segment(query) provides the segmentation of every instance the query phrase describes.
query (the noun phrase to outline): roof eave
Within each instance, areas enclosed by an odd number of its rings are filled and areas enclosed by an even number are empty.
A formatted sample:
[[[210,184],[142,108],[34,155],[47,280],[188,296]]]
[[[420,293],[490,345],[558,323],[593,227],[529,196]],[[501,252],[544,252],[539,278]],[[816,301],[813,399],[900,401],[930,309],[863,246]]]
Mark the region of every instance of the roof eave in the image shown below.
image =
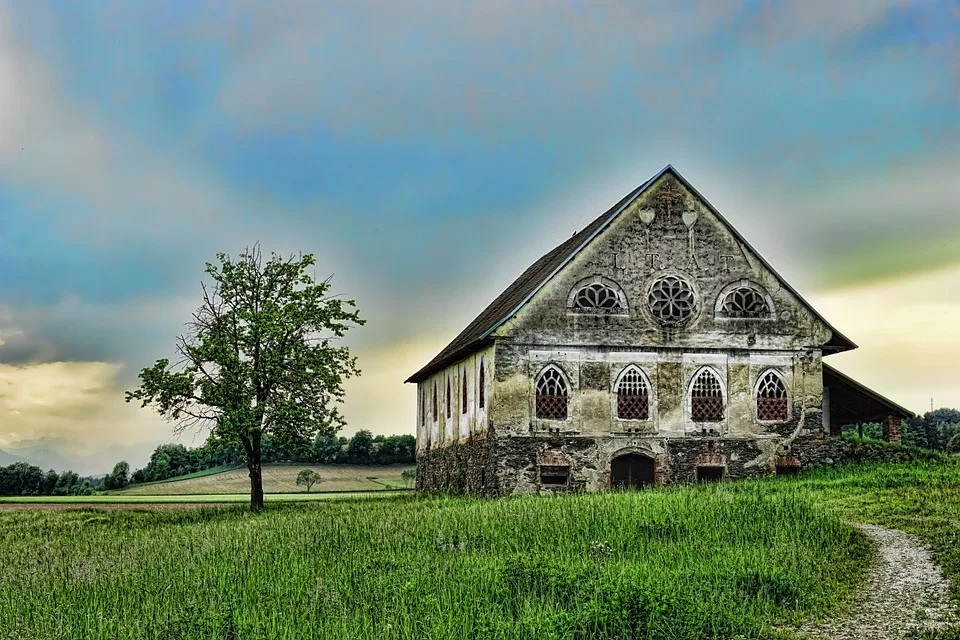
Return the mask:
[[[837,377],[844,383],[849,385],[875,401],[886,406],[891,409],[902,418],[912,418],[917,417],[915,413],[892,401],[828,364],[824,363],[822,368],[828,373]]]

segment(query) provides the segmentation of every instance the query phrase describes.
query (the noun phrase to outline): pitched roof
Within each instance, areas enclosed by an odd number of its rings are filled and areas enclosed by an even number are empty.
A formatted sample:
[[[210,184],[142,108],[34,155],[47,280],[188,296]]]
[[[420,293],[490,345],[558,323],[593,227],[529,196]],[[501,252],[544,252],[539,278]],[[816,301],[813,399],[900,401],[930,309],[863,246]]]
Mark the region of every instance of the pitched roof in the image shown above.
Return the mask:
[[[823,385],[829,388],[830,423],[840,426],[865,422],[878,421],[890,415],[911,419],[915,414],[865,386],[827,364],[823,364]]]
[[[420,382],[436,372],[476,351],[492,341],[490,334],[519,311],[522,306],[593,239],[601,232],[624,210],[664,174],[670,173],[693,194],[697,196],[740,242],[746,246],[760,261],[807,309],[830,329],[833,335],[830,341],[823,345],[825,351],[836,352],[856,348],[855,344],[840,333],[807,303],[739,233],[672,165],[667,165],[656,174],[626,195],[618,202],[569,239],[540,258],[527,269],[488,306],[450,343],[425,366],[408,378],[405,382]]]

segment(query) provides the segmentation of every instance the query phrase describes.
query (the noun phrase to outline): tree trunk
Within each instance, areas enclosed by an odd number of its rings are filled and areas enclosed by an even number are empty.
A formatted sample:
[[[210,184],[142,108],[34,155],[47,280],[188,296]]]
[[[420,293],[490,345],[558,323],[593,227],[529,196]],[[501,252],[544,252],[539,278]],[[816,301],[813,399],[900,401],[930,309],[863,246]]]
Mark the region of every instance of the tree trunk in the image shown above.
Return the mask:
[[[261,447],[261,434],[258,432],[251,434],[249,440],[243,437],[243,443],[245,447],[247,455],[247,463],[251,485],[251,494],[250,509],[254,512],[261,511],[264,507],[264,496],[262,480]]]
[[[857,425],[858,435],[858,437],[862,442],[863,438],[863,424],[858,422]]]

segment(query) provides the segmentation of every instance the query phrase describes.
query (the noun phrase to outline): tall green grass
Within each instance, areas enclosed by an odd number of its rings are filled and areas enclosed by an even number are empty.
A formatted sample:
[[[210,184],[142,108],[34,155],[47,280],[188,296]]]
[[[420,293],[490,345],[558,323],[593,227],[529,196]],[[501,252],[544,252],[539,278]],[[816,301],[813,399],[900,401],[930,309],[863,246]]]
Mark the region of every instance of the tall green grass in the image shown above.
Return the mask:
[[[255,516],[238,509],[167,513],[93,512],[0,514],[0,627],[12,637],[33,639],[316,638],[559,638],[721,638],[770,636],[773,621],[797,621],[835,610],[861,577],[871,550],[867,539],[816,504],[806,487],[784,483],[729,484],[618,494],[487,500],[455,498],[406,498],[275,507]]]

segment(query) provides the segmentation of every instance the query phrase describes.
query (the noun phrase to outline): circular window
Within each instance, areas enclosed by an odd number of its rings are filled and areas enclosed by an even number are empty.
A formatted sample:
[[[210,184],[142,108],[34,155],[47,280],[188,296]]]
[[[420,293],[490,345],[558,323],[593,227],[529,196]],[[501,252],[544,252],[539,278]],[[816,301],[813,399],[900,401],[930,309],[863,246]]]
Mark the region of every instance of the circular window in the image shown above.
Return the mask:
[[[679,326],[685,323],[691,316],[694,310],[695,299],[691,286],[684,280],[675,276],[668,276],[657,280],[653,283],[649,296],[650,309],[654,317],[665,326]]]

